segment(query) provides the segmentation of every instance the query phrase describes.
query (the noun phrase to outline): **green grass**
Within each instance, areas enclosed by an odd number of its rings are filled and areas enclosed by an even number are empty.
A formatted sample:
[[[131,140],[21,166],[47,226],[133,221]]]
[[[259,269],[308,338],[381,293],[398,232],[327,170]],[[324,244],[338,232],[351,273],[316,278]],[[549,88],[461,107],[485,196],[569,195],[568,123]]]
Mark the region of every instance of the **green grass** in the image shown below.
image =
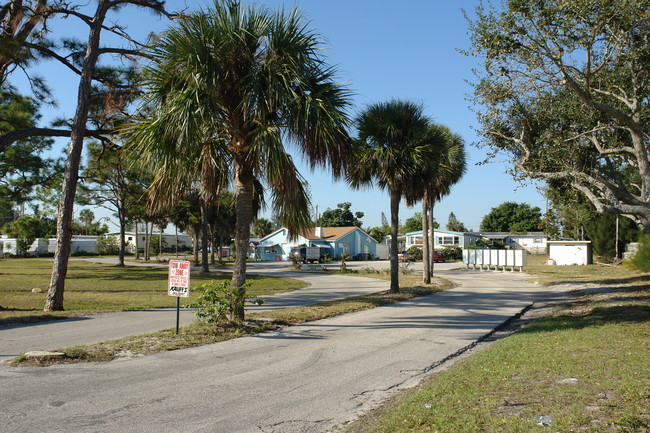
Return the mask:
[[[535,276],[535,280],[545,285],[556,284],[587,283],[610,284],[633,283],[642,281],[647,278],[647,274],[637,271],[628,269],[622,266],[591,265],[555,266],[545,265],[546,256],[541,255],[539,256],[529,256],[528,261],[528,266],[524,267],[524,271]]]
[[[62,312],[46,313],[42,311],[51,274],[52,259],[2,259],[0,263],[0,324],[21,321],[35,321],[97,312],[135,310],[152,308],[175,307],[176,299],[167,295],[167,268],[160,268],[128,266],[122,267],[98,264],[82,260],[70,260],[64,295],[64,305],[66,310]],[[267,295],[306,287],[304,282],[292,279],[268,277],[249,275],[248,280],[253,283],[247,292],[252,295]],[[213,280],[230,279],[230,274],[222,272],[211,272],[208,276],[193,271],[190,278],[192,287]],[[190,289],[190,298],[181,300],[182,305],[192,301],[197,293]],[[40,288],[44,293],[32,293],[32,288]]]
[[[513,335],[495,343],[437,374],[417,389],[405,392],[380,409],[369,414],[348,428],[348,433],[387,432],[491,432],[514,433],[534,431],[612,433],[649,433],[650,426],[650,275],[627,271],[622,268],[595,266],[547,266],[534,264],[525,269],[550,285],[577,282],[598,282],[603,289],[585,293],[556,308],[554,313],[523,328]],[[551,427],[542,428],[535,423],[537,416],[551,416],[555,424]],[[577,383],[562,383],[566,379],[577,379]]]

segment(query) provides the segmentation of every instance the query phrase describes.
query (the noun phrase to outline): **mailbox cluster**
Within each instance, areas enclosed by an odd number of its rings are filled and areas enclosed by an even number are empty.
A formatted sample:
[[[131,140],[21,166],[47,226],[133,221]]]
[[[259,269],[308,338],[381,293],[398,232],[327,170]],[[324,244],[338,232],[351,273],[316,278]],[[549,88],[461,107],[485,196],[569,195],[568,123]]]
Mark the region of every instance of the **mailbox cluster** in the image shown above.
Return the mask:
[[[523,267],[527,265],[527,251],[522,249],[502,250],[479,249],[471,250],[464,249],[463,252],[463,262],[467,269],[492,270],[499,270],[500,268],[505,272],[508,267],[512,272],[517,266],[521,272]]]

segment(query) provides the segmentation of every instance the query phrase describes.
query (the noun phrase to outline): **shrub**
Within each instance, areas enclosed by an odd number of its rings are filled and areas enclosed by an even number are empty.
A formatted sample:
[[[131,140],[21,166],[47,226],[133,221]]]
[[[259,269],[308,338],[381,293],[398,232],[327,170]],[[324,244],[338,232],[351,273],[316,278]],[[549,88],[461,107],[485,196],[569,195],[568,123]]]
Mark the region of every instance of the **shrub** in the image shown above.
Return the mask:
[[[633,266],[639,270],[643,272],[650,272],[650,235],[642,235],[639,240],[639,246],[637,251],[633,258],[630,261]]]
[[[101,237],[97,239],[97,250],[99,254],[106,255],[115,255],[119,253],[119,243],[117,237],[113,236],[108,237]]]
[[[416,246],[411,246],[407,251],[412,256],[414,260],[419,261],[423,260],[423,250],[420,248]]]
[[[196,300],[190,306],[196,308],[195,314],[199,320],[209,323],[220,324],[230,322],[236,322],[236,312],[237,306],[243,301],[250,300],[255,304],[260,305],[266,302],[262,299],[258,299],[254,296],[250,297],[243,297],[239,290],[231,287],[231,280],[226,280],[219,282],[213,280],[208,283],[202,284],[196,287],[200,294]],[[250,287],[250,282],[246,282],[244,288]]]
[[[288,257],[289,259],[292,263],[292,267],[296,269],[300,269],[303,262],[302,257],[299,252],[292,252],[294,253],[290,253]]]
[[[446,261],[447,260],[462,260],[462,248],[459,246],[448,246],[444,248],[443,247],[442,252],[445,256]]]
[[[346,266],[346,261],[351,257],[349,253],[343,253],[341,257],[341,265],[340,269],[341,271],[345,271],[347,269]]]

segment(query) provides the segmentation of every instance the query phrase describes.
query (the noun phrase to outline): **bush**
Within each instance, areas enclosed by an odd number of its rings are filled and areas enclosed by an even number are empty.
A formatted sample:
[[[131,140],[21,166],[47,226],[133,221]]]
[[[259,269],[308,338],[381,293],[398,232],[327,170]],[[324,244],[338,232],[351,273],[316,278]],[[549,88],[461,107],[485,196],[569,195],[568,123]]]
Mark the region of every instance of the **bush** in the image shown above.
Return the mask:
[[[459,246],[448,246],[444,248],[443,247],[442,252],[445,256],[446,261],[447,260],[462,260],[462,248]]]
[[[341,271],[345,271],[347,269],[346,266],[346,261],[351,257],[349,253],[343,253],[341,257],[341,265],[340,269]]]
[[[420,248],[416,246],[412,246],[406,251],[412,256],[414,260],[419,261],[423,260],[423,250]]]
[[[300,269],[303,262],[302,257],[299,252],[292,252],[294,253],[290,253],[288,257],[292,264],[292,267],[296,269]]]
[[[119,243],[117,237],[113,236],[108,237],[101,237],[97,239],[97,250],[99,254],[106,255],[117,255],[119,252]]]
[[[156,256],[160,254],[161,254],[160,247],[160,235],[152,235],[150,238],[149,247],[150,255],[152,255]],[[167,242],[163,237],[162,242],[162,248],[164,251],[167,246]]]
[[[220,324],[237,321],[236,314],[237,306],[246,300],[250,300],[255,304],[260,305],[266,302],[262,299],[258,299],[254,296],[250,297],[243,297],[240,293],[238,289],[231,287],[231,280],[225,280],[220,282],[212,281],[195,287],[200,293],[196,301],[189,306],[196,308],[195,314],[199,320],[209,323]],[[244,283],[244,288],[250,287],[251,282]]]
[[[634,257],[630,261],[633,266],[639,270],[643,272],[650,272],[650,235],[642,235],[639,240],[639,246],[637,251]]]

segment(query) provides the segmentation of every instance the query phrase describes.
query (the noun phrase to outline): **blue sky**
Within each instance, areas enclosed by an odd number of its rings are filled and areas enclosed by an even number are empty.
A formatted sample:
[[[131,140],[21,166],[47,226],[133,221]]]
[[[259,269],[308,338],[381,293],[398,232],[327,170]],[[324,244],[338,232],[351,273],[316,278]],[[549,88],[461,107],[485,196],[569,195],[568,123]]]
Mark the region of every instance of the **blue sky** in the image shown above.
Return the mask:
[[[482,217],[494,207],[505,201],[525,202],[544,210],[545,201],[535,185],[523,185],[516,182],[506,172],[510,166],[503,155],[487,165],[476,165],[486,157],[486,151],[473,145],[480,140],[472,128],[477,125],[467,97],[472,90],[467,81],[473,79],[471,71],[477,64],[476,60],[465,56],[456,50],[468,48],[469,40],[466,22],[460,9],[464,9],[471,15],[477,2],[472,0],[439,1],[433,0],[378,1],[306,0],[286,2],[279,0],[257,1],[269,7],[300,8],[326,42],[326,56],[330,64],[337,65],[340,80],[347,83],[354,94],[353,116],[368,104],[397,98],[412,100],[423,104],[426,114],[435,121],[446,125],[465,139],[469,157],[467,174],[435,208],[435,216],[443,228],[451,211],[470,229],[478,230]],[[389,217],[389,198],[387,192],[376,189],[352,191],[342,182],[333,182],[329,174],[322,171],[312,172],[299,161],[298,166],[310,185],[312,200],[320,212],[346,201],[352,202],[352,210],[365,212],[364,227],[379,225],[382,211]],[[45,120],[60,116],[73,117],[78,79],[59,66],[52,64],[41,64],[36,68],[39,75],[45,77],[55,92],[59,105],[56,109],[43,109]],[[168,23],[128,6],[113,16],[139,38],[149,32],[164,29]],[[168,0],[169,9],[196,8],[206,4],[202,1]],[[80,33],[78,37],[85,37],[88,31],[69,20],[54,30]],[[420,209],[402,206],[399,217],[402,222]],[[23,88],[24,82],[17,75],[10,80]],[[59,140],[57,150],[65,148],[67,141]],[[108,214],[97,211],[98,216]]]

